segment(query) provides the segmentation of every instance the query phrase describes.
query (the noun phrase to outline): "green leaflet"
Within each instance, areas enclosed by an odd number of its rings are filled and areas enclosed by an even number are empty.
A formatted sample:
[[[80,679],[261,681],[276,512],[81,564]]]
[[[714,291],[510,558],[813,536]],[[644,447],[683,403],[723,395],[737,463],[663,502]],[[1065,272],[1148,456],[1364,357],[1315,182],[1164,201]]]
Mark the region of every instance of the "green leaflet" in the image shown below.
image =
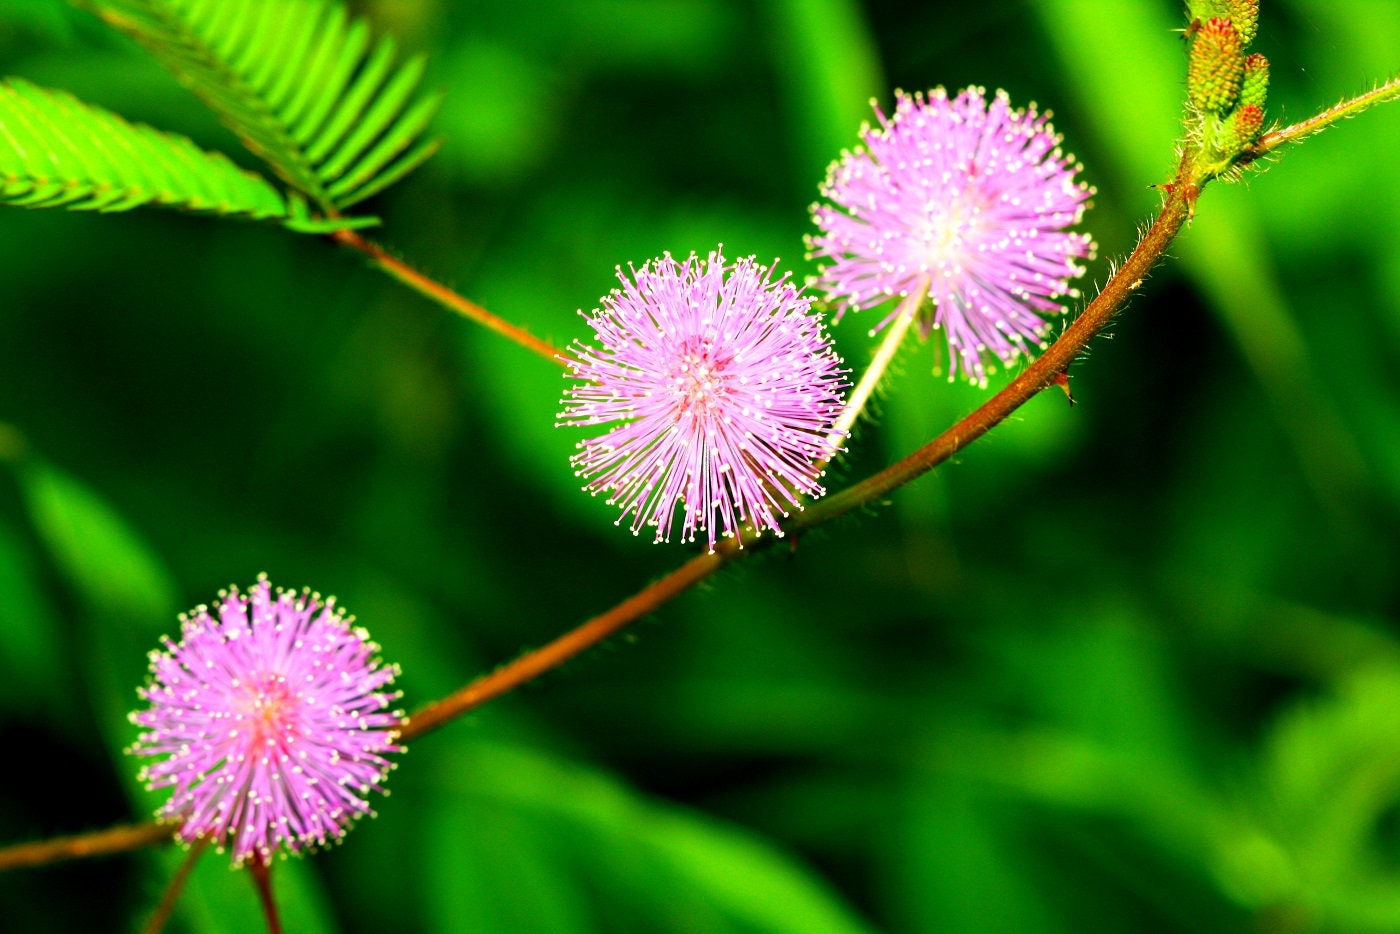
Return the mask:
[[[437,141],[420,139],[440,101],[438,95],[410,102],[424,68],[421,57],[395,67],[393,40],[373,41],[364,20],[350,19],[340,0],[77,0],[142,44],[222,118],[252,152],[269,163],[279,176],[331,216],[394,183],[427,159],[437,147]]]
[[[255,218],[288,219],[292,211],[278,191],[263,178],[238,168],[221,154],[203,151],[186,138],[128,122],[114,114],[82,102],[64,92],[48,90],[14,77],[0,80],[0,202],[29,207],[64,207],[76,210],[121,211],[152,204],[188,211]]]

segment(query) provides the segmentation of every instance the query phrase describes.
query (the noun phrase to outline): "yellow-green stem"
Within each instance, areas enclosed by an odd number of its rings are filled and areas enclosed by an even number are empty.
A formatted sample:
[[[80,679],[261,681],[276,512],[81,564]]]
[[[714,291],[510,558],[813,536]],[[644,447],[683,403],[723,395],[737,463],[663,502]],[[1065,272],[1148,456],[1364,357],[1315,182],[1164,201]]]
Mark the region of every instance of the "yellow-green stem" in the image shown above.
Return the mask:
[[[919,307],[927,295],[929,284],[926,278],[916,291],[905,297],[885,330],[885,334],[875,354],[848,398],[846,406],[827,438],[828,461],[838,452],[878,386],[915,318]]]

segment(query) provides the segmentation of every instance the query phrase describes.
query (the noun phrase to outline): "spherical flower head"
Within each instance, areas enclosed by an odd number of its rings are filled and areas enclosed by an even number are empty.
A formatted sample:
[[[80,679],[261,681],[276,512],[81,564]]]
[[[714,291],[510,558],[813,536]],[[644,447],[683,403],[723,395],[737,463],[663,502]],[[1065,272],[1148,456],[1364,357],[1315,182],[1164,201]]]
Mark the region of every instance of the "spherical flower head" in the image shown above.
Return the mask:
[[[560,425],[611,426],[606,433],[580,442],[572,461],[588,491],[608,493],[608,504],[622,506],[618,525],[630,515],[632,532],[654,526],[656,541],[669,540],[676,506],[683,507],[681,538],[689,542],[702,534],[712,552],[718,535],[734,535],[744,523],[781,533],[778,520],[805,497],[821,496],[822,465],[833,452],[828,437],[841,408],[845,375],[808,296],[749,257],[729,264],[717,250],[701,260],[694,253],[678,264],[669,253],[628,273],[618,270],[621,287],[602,299],[602,308],[584,315],[602,347],[574,342]]]
[[[897,93],[893,117],[874,107],[880,126],[862,128],[864,145],[833,163],[821,192],[831,203],[814,204],[812,215],[821,232],[807,241],[813,257],[825,262],[817,281],[839,313],[879,305],[894,297],[905,299],[880,327],[902,314],[918,314],[924,337],[937,327],[946,333],[950,352],[949,379],[961,369],[970,380],[985,386],[990,357],[1009,366],[1032,345],[1043,348],[1050,326],[1043,316],[1065,311],[1057,298],[1076,295],[1069,282],[1085,271],[1076,261],[1093,255],[1092,239],[1066,230],[1079,222],[1093,189],[1074,180],[1079,167],[1058,149],[1061,139],[1036,109],[1014,110],[1002,91],[989,104],[980,88],[967,88],[951,101],[940,87],[926,96]]]
[[[371,790],[380,791],[391,765],[384,754],[403,751],[395,742],[405,714],[388,709],[401,695],[386,691],[399,670],[380,663],[377,646],[330,601],[311,594],[280,591],[274,596],[267,580],[262,577],[246,596],[233,587],[223,594],[215,610],[202,606],[183,616],[180,642],[163,639],[165,650],[150,653],[150,682],[137,693],[150,706],[130,716],[144,730],[129,752],[160,759],[143,767],[140,777],[152,789],[173,788],[170,800],[157,812],[161,818],[182,821],[177,836],[190,843],[203,836],[230,848],[236,866],[253,857],[266,864],[274,851],[296,852],[340,839],[355,819],[371,810],[365,798]]]

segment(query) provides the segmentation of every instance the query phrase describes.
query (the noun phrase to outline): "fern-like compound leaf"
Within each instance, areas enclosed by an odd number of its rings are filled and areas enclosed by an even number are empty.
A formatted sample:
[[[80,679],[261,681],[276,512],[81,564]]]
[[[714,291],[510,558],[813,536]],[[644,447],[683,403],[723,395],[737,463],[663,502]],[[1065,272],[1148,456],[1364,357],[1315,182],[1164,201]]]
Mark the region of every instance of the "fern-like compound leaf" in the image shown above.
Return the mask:
[[[397,66],[395,45],[389,38],[374,41],[364,20],[350,18],[340,0],[77,0],[142,44],[221,117],[251,151],[267,162],[292,187],[331,217],[393,184],[435,152],[436,141],[421,138],[441,98],[432,96],[413,102],[424,64],[420,56]]]
[[[239,168],[221,154],[202,150],[187,138],[130,122],[101,108],[81,102],[65,92],[49,90],[17,78],[0,79],[0,202],[34,208],[48,207],[115,212],[146,205],[164,206],[185,211],[285,221],[290,227],[298,220],[280,193],[265,178]]]

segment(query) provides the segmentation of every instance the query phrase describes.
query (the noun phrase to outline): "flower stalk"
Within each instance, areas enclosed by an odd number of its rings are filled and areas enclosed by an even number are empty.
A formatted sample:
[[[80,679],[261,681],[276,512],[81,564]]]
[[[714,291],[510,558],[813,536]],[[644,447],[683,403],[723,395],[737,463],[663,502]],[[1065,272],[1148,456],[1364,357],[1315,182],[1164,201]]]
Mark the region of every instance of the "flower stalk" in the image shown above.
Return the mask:
[[[880,383],[903,341],[928,293],[928,282],[926,278],[917,289],[901,301],[872,359],[848,398],[845,408],[827,438],[828,462],[839,452]]]
[[[1048,349],[996,395],[917,451],[865,480],[808,506],[783,525],[789,535],[812,529],[877,500],[943,462],[1004,420],[1037,394],[1052,385],[1136,292],[1188,219],[1199,190],[1193,179],[1194,166],[1189,157],[1183,159],[1158,215],[1134,249],[1096,297]],[[621,603],[543,647],[527,654],[413,714],[403,733],[405,739],[421,735],[538,676],[652,612],[686,590],[712,576],[731,561],[775,540],[747,534],[718,543],[714,553],[697,556]]]
[[[1189,157],[1183,160],[1159,213],[1134,250],[1085,309],[1045,351],[993,397],[918,450],[872,476],[809,507],[788,525],[791,534],[821,525],[884,496],[940,464],[996,426],[1041,391],[1057,384],[1057,379],[1132,297],[1191,215],[1199,189],[1193,178],[1194,167]]]

